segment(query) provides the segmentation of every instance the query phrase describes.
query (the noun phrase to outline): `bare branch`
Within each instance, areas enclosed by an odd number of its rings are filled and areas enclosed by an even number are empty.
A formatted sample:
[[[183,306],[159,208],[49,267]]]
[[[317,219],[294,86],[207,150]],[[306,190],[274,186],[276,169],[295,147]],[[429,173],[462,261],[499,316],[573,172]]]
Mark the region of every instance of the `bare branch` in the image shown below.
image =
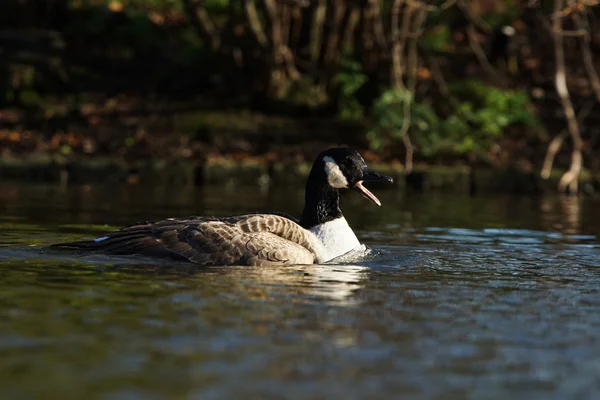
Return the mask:
[[[463,0],[457,0],[457,4],[469,22],[483,32],[490,33],[492,30],[486,22],[473,12],[470,6]]]
[[[540,174],[543,179],[549,179],[553,166],[554,160],[560,149],[565,139],[568,135],[567,130],[563,130],[560,134],[556,135],[551,141],[548,147],[541,172]],[[579,111],[577,118],[578,124],[585,120],[593,108],[595,102],[590,101]]]
[[[410,27],[410,20],[414,9],[408,5],[403,9],[402,30],[399,29],[399,23],[398,19],[404,0],[394,0],[392,8],[391,25],[392,51],[392,81],[395,87],[405,89],[403,79],[403,71],[404,65],[403,61],[404,55],[404,50]]]
[[[203,0],[184,0],[184,5],[193,27],[197,31],[198,35],[202,38],[212,51],[219,51],[221,44],[220,34],[215,25],[210,18],[207,11],[204,7]]]
[[[290,40],[291,25],[292,15],[292,7],[284,3],[280,5],[281,12],[282,36],[282,43],[283,43],[289,46]]]
[[[296,6],[290,6],[290,31],[289,38],[288,42],[291,48],[298,50],[300,40],[300,36],[302,27],[302,13],[300,8]]]
[[[323,34],[324,24],[326,13],[326,7],[325,0],[319,0],[313,15],[313,22],[311,32],[311,44],[310,48],[311,60],[314,68],[318,64]]]
[[[437,83],[440,94],[456,109],[459,109],[459,103],[457,99],[451,94],[445,79],[437,58],[433,56],[429,50],[424,46],[419,46],[428,63],[432,72],[432,76],[436,83]]]
[[[406,152],[405,163],[405,171],[408,175],[412,170],[414,149],[408,132],[411,122],[411,111],[412,101],[416,90],[418,67],[417,41],[421,36],[424,24],[429,8],[423,7],[421,3],[407,0],[402,10],[403,15],[401,31],[398,27],[398,17],[404,0],[395,0],[392,7],[391,27],[392,45],[392,80],[396,88],[405,90],[408,94],[403,102],[403,120],[400,132]],[[404,53],[408,38],[410,38],[405,62]],[[406,86],[403,76],[406,62]]]
[[[597,101],[600,101],[600,79],[595,69],[591,49],[591,41],[589,25],[587,18],[582,19],[579,14],[575,14],[574,19],[579,30],[583,30],[586,34],[582,36],[582,56],[585,68],[587,74],[594,92]]]
[[[244,11],[249,27],[255,38],[258,43],[265,49],[268,45],[268,40],[261,22],[257,12],[256,6],[253,0],[244,0],[243,3],[244,7]]]
[[[475,30],[472,24],[467,27],[467,34],[471,48],[483,69],[495,80],[498,85],[505,87],[509,86],[508,85],[507,79],[492,66],[487,57],[484,50],[477,40]]]
[[[560,34],[565,37],[583,37],[587,35],[588,33],[587,31],[583,30],[568,31],[564,30],[559,30]]]
[[[342,39],[342,35],[341,31],[343,27],[342,23],[346,14],[346,7],[344,2],[331,3],[334,13],[329,32],[324,57],[324,61],[326,65],[335,62],[336,56],[338,56],[338,44]]]
[[[583,161],[582,157],[583,143],[579,129],[579,125],[576,119],[575,113],[568,90],[566,79],[566,73],[563,37],[561,34],[562,20],[560,13],[563,6],[563,0],[554,0],[554,8],[552,18],[553,38],[554,44],[556,68],[555,79],[555,84],[557,92],[560,98],[567,121],[568,131],[573,142],[573,149],[571,159],[571,165],[569,169],[561,178],[559,184],[559,190],[563,192],[576,193],[578,188],[578,180],[582,167]]]
[[[489,61],[484,50],[477,39],[477,34],[475,27],[479,30],[487,34],[489,34],[492,30],[487,23],[473,12],[471,8],[465,0],[457,0],[457,4],[465,17],[470,22],[466,29],[467,35],[471,49],[478,60],[483,69],[495,80],[498,85],[505,87],[507,86],[507,79],[492,66]]]
[[[391,25],[392,51],[392,81],[395,87],[407,91],[403,81],[403,63],[404,49],[410,27],[410,20],[414,9],[407,4],[403,11],[402,28],[399,32],[398,18],[402,6],[403,0],[394,0],[392,8]],[[405,173],[408,174],[412,171],[412,164],[414,149],[408,133],[411,117],[411,107],[412,99],[408,95],[403,102],[403,120],[400,133],[406,151],[405,162]]]
[[[342,25],[346,27],[342,41],[340,42],[339,51],[342,52],[348,47],[352,46],[352,39],[357,25],[360,18],[360,10],[350,4],[350,8],[347,12],[348,15],[347,22]]]
[[[299,74],[295,67],[293,55],[288,46],[283,42],[281,21],[278,14],[278,3],[274,0],[263,0],[263,2],[267,17],[271,46],[271,61],[272,65],[271,72],[271,79],[270,90],[274,93],[277,98],[284,94],[281,92],[282,84],[285,79],[285,74],[292,79],[299,79]]]
[[[271,42],[274,50],[281,46],[281,25],[280,21],[278,17],[278,8],[277,4],[275,0],[263,0],[264,5],[270,30]]]
[[[446,0],[443,4],[439,6],[439,10],[443,10],[442,11],[447,9],[454,5],[456,2],[456,0]]]
[[[386,37],[384,31],[381,15],[381,5],[379,0],[372,0],[368,2],[371,4],[371,10],[370,10],[373,21],[373,29],[376,41],[380,49],[387,49]]]
[[[291,79],[295,81],[299,80],[301,76],[299,71],[297,69],[295,63],[295,59],[293,54],[289,47],[284,45],[280,47],[281,56],[285,65],[286,71],[288,75]]]
[[[595,94],[596,99],[600,102],[600,81],[596,72],[593,62],[590,45],[591,40],[589,32],[589,26],[586,19],[582,19],[576,12],[573,17],[579,31],[583,31],[582,40],[582,53],[585,69]],[[548,147],[541,172],[542,178],[546,179],[550,176],[552,169],[554,160],[564,141],[568,134],[567,130],[562,132],[553,138]],[[577,117],[577,123],[579,124],[588,116],[592,109],[594,104],[593,102],[589,102],[579,113]],[[565,36],[565,31],[558,29],[552,33]]]
[[[407,72],[407,90],[415,96],[416,91],[418,68],[418,62],[417,41],[423,33],[423,27],[428,11],[426,8],[421,8],[416,13],[413,19],[411,31],[413,38],[409,45],[407,61],[408,65]],[[406,168],[409,173],[412,171],[413,163],[413,147],[408,134],[408,130],[410,122],[410,102],[406,101],[404,106],[406,119],[405,117],[402,129],[402,133],[407,153],[406,156]]]
[[[540,175],[544,179],[549,179],[553,166],[554,160],[556,155],[559,151],[564,141],[568,134],[565,130],[552,139],[547,149]]]

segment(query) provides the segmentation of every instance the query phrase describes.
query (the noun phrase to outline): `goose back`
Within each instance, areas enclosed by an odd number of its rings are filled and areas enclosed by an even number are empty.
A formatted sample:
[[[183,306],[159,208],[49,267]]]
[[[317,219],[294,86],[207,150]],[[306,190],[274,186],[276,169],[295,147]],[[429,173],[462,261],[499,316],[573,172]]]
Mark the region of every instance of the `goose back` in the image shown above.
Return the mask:
[[[116,254],[130,254],[134,253],[149,256],[187,260],[203,265],[266,265],[309,264],[322,261],[325,253],[317,238],[288,217],[272,214],[248,214],[238,216],[219,218],[196,217],[171,219],[134,225],[93,240],[67,243],[62,246],[83,248]]]

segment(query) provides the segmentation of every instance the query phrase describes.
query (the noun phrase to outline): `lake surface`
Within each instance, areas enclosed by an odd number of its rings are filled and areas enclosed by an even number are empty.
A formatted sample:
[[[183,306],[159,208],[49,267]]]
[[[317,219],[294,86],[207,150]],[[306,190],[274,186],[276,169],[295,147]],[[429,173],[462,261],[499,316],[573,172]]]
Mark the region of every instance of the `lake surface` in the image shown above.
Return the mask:
[[[198,268],[189,264],[150,260],[139,257],[83,256],[46,249],[46,245],[60,241],[88,238],[133,222],[188,215],[222,215],[261,210],[278,210],[297,215],[303,206],[302,190],[259,191],[255,188],[147,188],[136,186],[45,186],[1,183],[0,188],[0,384],[1,399],[225,399],[595,399],[600,398],[600,243],[599,198],[585,198],[488,196],[478,197],[374,190],[384,205],[379,208],[352,192],[342,196],[343,211],[360,238],[375,250],[373,256],[357,264],[266,268],[242,267]]]

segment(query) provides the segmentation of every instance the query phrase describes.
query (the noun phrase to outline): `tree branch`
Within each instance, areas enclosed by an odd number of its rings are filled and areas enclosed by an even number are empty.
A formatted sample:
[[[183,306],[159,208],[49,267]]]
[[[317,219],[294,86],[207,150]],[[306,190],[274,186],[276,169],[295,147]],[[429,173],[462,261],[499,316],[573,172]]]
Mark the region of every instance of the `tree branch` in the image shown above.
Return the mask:
[[[333,21],[331,21],[331,27],[329,32],[329,36],[327,40],[324,58],[325,65],[334,63],[339,53],[337,52],[338,48],[338,43],[341,42],[342,36],[343,23],[346,12],[346,6],[343,2],[331,3],[333,10]]]
[[[463,0],[457,0],[457,4],[463,14],[471,24],[477,27],[481,31],[485,33],[490,33],[492,30],[486,22],[473,12],[470,6]]]
[[[495,80],[497,84],[503,87],[508,87],[507,79],[494,68],[489,61],[486,55],[484,50],[477,40],[475,30],[472,24],[467,26],[467,34],[471,48],[483,69]]]
[[[555,81],[556,90],[560,98],[561,102],[567,122],[568,131],[573,142],[573,149],[571,157],[571,165],[569,169],[561,178],[559,184],[559,189],[561,192],[576,193],[578,188],[578,180],[582,167],[583,161],[582,157],[583,143],[568,89],[566,79],[566,73],[564,47],[564,41],[561,33],[562,25],[561,11],[563,7],[563,0],[554,0],[554,6],[552,18],[552,35],[554,43],[555,60],[556,64]]]
[[[409,45],[408,51],[407,62],[408,66],[407,71],[407,88],[414,98],[416,91],[418,68],[418,61],[417,42],[423,31],[423,26],[428,12],[428,8],[421,8],[417,10],[412,22],[411,33],[412,39]],[[411,101],[405,101],[404,107],[405,113],[401,134],[403,138],[405,147],[407,152],[406,157],[406,163],[405,167],[408,173],[412,172],[413,164],[413,156],[414,150],[408,132],[410,121],[411,105]]]
[[[318,0],[318,4],[315,6],[316,8],[313,15],[313,21],[312,25],[310,43],[311,41],[310,51],[313,68],[317,66],[320,54],[321,45],[323,37],[323,33],[325,17],[326,13],[326,7],[325,0]]]
[[[292,79],[295,80],[299,78],[299,74],[295,67],[293,55],[288,46],[283,41],[281,21],[279,17],[278,8],[278,3],[274,0],[263,0],[263,2],[267,17],[271,46],[271,78],[270,91],[277,97],[283,96],[283,84],[285,80],[285,74]]]
[[[360,11],[356,7],[351,4],[347,12],[348,16],[347,21],[343,26],[345,26],[345,29],[342,40],[339,44],[339,50],[341,54],[346,48],[352,47],[352,39],[354,35],[355,30],[360,18]]]
[[[584,63],[585,69],[597,100],[600,101],[600,79],[595,69],[591,49],[591,38],[589,26],[587,19],[583,20],[579,14],[575,14],[574,17],[575,22],[579,30],[583,30],[585,33],[582,37],[582,58]]]
[[[257,11],[256,6],[253,0],[243,0],[244,12],[250,29],[254,36],[256,40],[262,48],[267,48],[269,43]]]
[[[405,89],[403,80],[404,56],[404,50],[410,27],[410,20],[412,16],[413,9],[410,6],[406,5],[402,14],[402,27],[400,31],[399,26],[399,17],[401,8],[404,0],[394,0],[392,7],[391,25],[392,53],[392,82],[395,87]]]
[[[407,92],[403,102],[403,119],[400,134],[406,151],[405,164],[405,171],[408,175],[412,170],[414,149],[408,132],[411,124],[411,110],[413,98],[416,92],[418,65],[418,57],[417,46],[429,8],[423,7],[421,3],[411,0],[406,1],[402,10],[402,25],[399,31],[398,18],[404,0],[394,0],[392,6],[391,27],[392,53],[392,82],[396,88]],[[404,53],[408,38],[412,39],[409,43],[405,62]],[[404,82],[404,64],[406,64],[406,86]]]
[[[282,42],[289,47],[290,39],[291,25],[292,15],[292,6],[284,3],[280,5],[281,12],[282,36]]]
[[[210,18],[207,11],[204,7],[203,0],[184,0],[184,5],[191,23],[194,28],[200,37],[202,38],[212,51],[216,52],[220,50],[221,42],[220,35],[215,25]]]
[[[554,137],[549,144],[540,174],[543,179],[549,179],[553,166],[554,160],[568,134],[568,130],[564,130]],[[590,101],[580,110],[577,116],[578,123],[581,123],[589,114],[593,108],[595,102]]]
[[[381,5],[379,0],[370,0],[372,17],[373,19],[373,29],[376,41],[378,45],[380,50],[387,49],[387,45],[381,15]]]

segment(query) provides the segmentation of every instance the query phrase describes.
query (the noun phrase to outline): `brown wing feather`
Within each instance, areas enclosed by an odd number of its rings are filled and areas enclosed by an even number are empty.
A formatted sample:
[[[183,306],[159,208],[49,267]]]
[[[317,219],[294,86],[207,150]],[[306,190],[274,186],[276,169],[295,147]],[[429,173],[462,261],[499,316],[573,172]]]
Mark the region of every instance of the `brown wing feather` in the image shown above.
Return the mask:
[[[75,247],[117,254],[138,254],[188,260],[203,265],[271,265],[294,264],[313,264],[317,258],[318,244],[313,236],[292,220],[281,215],[265,214],[250,214],[241,216],[216,219],[199,217],[180,219],[172,219],[130,226],[109,234],[103,240],[66,243],[57,246]]]

